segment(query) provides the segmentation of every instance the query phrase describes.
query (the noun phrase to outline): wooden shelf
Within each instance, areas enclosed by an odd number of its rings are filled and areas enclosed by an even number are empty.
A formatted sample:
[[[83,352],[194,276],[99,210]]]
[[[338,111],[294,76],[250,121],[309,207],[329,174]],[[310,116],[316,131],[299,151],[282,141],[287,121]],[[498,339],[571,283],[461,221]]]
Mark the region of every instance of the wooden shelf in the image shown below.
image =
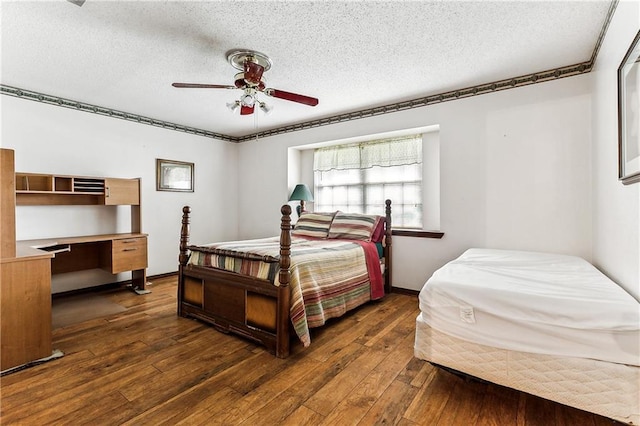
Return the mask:
[[[16,194],[43,194],[66,195],[76,195],[74,194],[83,195],[103,195],[105,192],[96,193],[96,191],[86,191],[88,190],[80,191],[50,191],[20,190],[16,190]]]
[[[49,175],[37,174],[28,174],[16,173],[15,181],[16,183],[16,190],[23,191],[46,191],[50,192],[54,190],[53,183],[53,176]]]
[[[140,205],[140,179],[133,179],[109,178],[78,176],[55,175],[35,173],[15,173],[15,179],[16,205]]]
[[[45,249],[49,247],[54,247],[55,256],[52,265],[52,274],[98,268],[102,268],[114,274],[131,270],[133,286],[145,291],[146,281],[147,253],[147,235],[141,233],[141,209],[140,196],[141,180],[137,178],[130,179],[88,176],[78,176],[20,172],[15,174],[15,201],[18,206],[77,205],[131,205],[131,233],[74,237],[42,240],[21,241],[19,245]]]

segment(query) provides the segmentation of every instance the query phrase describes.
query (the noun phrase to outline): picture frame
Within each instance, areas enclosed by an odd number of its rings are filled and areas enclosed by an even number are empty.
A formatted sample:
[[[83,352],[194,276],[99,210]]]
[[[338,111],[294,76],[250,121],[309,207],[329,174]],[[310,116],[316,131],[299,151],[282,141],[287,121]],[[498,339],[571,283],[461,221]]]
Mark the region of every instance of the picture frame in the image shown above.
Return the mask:
[[[156,159],[156,178],[157,183],[156,190],[161,191],[190,192],[194,192],[194,163],[161,159]]]
[[[640,182],[640,30],[639,30],[618,69],[618,126],[619,180],[625,185]]]

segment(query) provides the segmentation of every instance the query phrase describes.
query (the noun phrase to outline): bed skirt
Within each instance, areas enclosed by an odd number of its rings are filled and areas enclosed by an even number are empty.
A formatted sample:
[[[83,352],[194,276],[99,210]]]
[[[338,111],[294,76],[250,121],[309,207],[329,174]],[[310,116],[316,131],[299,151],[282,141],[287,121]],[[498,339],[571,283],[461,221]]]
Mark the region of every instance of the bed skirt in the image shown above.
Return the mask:
[[[459,339],[433,329],[418,315],[416,322],[416,335],[414,351],[416,357],[428,361],[495,383],[573,407],[637,426],[640,422],[640,367],[589,359],[553,356],[512,351],[476,344]]]

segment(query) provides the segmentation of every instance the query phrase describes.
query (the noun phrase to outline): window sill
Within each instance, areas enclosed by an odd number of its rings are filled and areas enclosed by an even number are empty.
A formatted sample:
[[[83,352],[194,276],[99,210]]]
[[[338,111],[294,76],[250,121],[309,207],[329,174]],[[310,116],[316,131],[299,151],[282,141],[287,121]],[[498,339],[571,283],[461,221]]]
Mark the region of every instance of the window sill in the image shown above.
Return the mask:
[[[425,238],[429,238],[440,239],[444,236],[444,232],[436,231],[411,230],[392,229],[392,236],[414,237]]]

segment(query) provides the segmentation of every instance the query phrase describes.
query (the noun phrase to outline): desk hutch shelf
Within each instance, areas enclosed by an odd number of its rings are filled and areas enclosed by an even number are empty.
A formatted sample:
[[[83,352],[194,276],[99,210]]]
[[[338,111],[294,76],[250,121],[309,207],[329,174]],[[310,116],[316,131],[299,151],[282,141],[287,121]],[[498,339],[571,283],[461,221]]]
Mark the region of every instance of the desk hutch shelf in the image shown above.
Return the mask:
[[[129,205],[140,206],[140,179],[106,178],[26,173],[16,173],[16,205]]]
[[[52,274],[95,268],[102,268],[114,274],[131,270],[133,288],[144,292],[146,285],[147,250],[147,235],[141,233],[140,190],[140,179],[111,178],[32,173],[15,173],[16,206],[51,205],[131,205],[131,233],[122,234],[100,235],[69,238],[65,237],[43,240],[21,241],[20,244],[47,250],[52,247],[57,251],[59,245],[68,245],[69,250],[64,250],[52,260]]]

